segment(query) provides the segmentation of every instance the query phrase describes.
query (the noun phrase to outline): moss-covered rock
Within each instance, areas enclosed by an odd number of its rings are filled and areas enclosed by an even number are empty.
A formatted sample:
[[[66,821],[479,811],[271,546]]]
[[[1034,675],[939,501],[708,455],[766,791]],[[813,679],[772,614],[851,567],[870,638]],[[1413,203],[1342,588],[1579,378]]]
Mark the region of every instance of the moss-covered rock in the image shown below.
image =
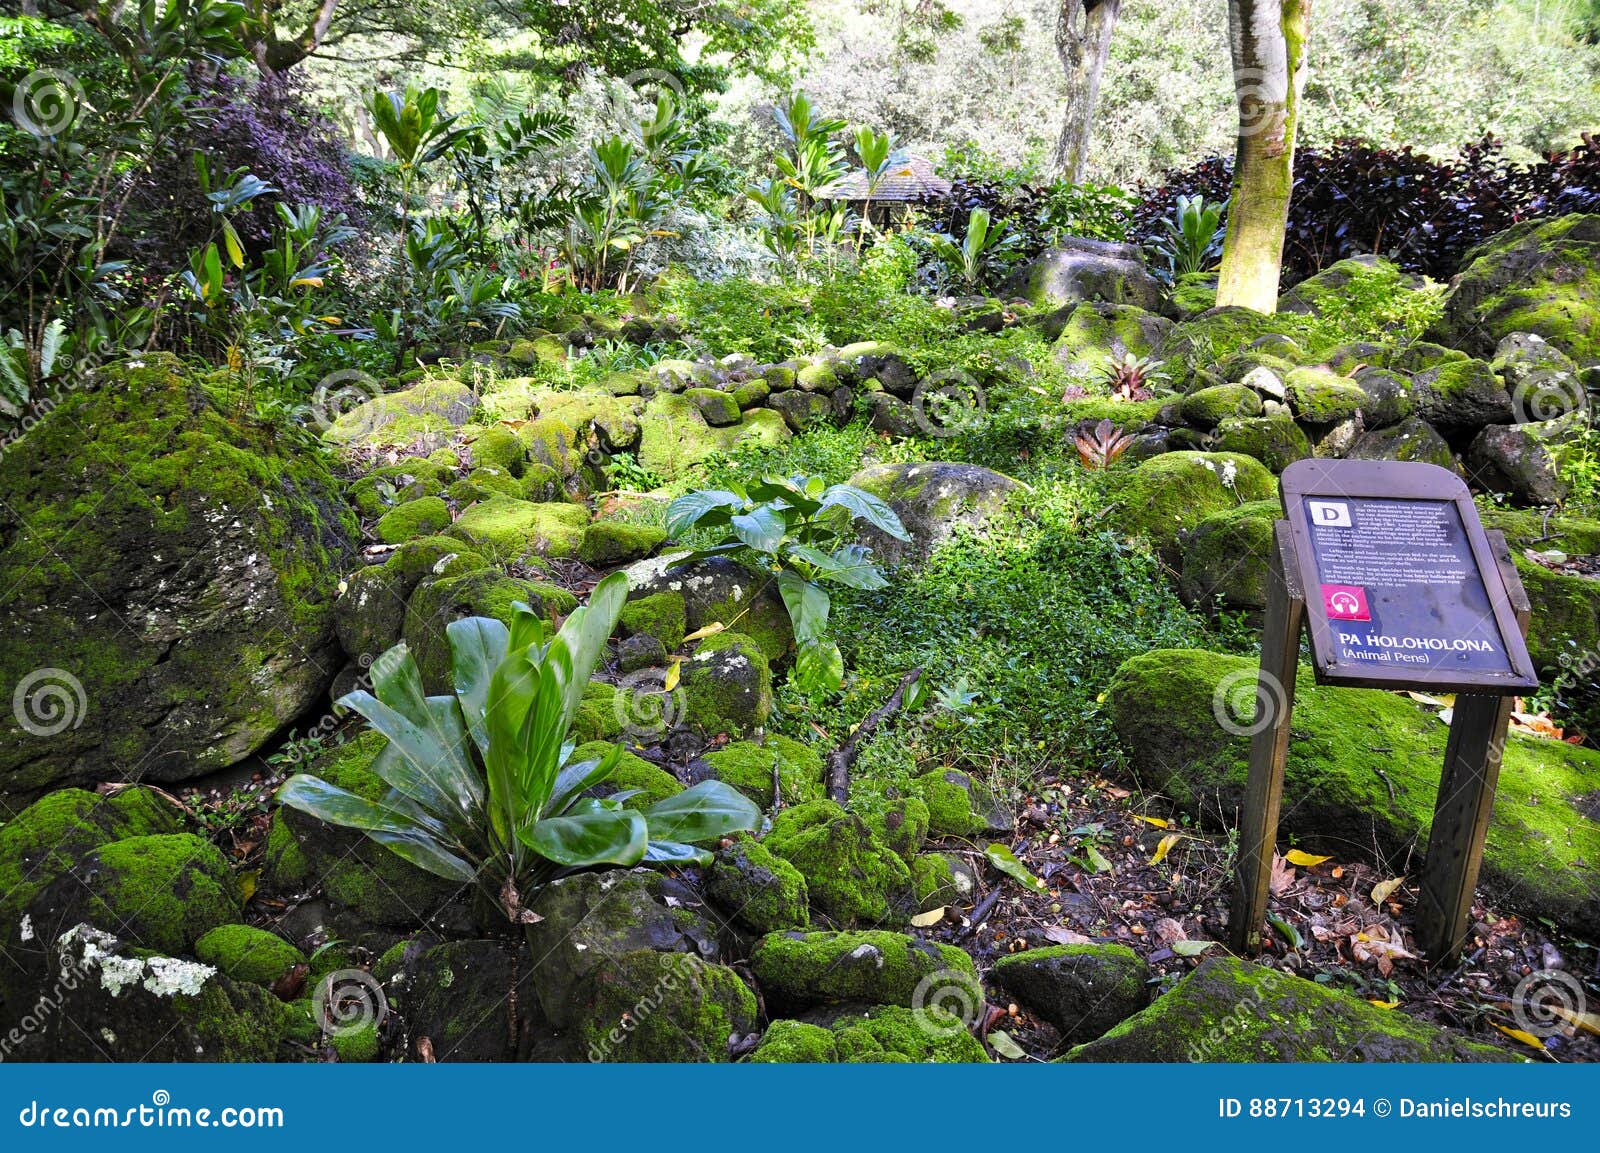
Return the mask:
[[[973,1008],[982,1003],[982,991],[972,959],[956,946],[923,941],[897,932],[871,930],[851,932],[775,932],[761,939],[751,957],[751,967],[769,1004],[785,1007],[856,1001],[912,1007],[938,1003],[956,995]]]
[[[1172,325],[1172,321],[1135,305],[1084,302],[1074,308],[1054,346],[1055,356],[1068,373],[1086,377],[1098,377],[1129,355],[1141,358],[1159,358]]]
[[[1220,452],[1244,455],[1259,461],[1275,474],[1279,474],[1291,464],[1312,454],[1311,445],[1305,433],[1287,412],[1280,412],[1275,415],[1224,419],[1216,430],[1215,447]]]
[[[1526,505],[1552,505],[1567,497],[1568,486],[1562,474],[1562,466],[1572,445],[1583,440],[1591,427],[1586,413],[1572,412],[1553,420],[1486,427],[1473,440],[1465,456],[1466,469],[1474,484],[1485,491],[1506,494],[1518,503]]]
[[[1265,609],[1268,568],[1274,543],[1274,523],[1283,513],[1276,501],[1256,501],[1210,516],[1198,525],[1185,544],[1179,590],[1186,603],[1193,607],[1219,606],[1230,609],[1258,610]]]
[[[1288,749],[1281,836],[1295,836],[1307,850],[1349,854],[1354,846],[1372,846],[1396,861],[1421,848],[1433,814],[1448,727],[1407,697],[1379,691],[1314,686],[1309,672],[1302,672],[1296,694],[1293,732]],[[1243,801],[1249,740],[1241,735],[1253,720],[1255,664],[1252,660],[1193,650],[1156,650],[1125,661],[1109,685],[1106,704],[1117,732],[1129,753],[1129,767],[1143,787],[1159,789],[1181,807],[1209,821],[1231,825]],[[1600,860],[1600,822],[1594,818],[1595,781],[1600,775],[1600,754],[1560,742],[1510,735],[1505,750],[1479,884],[1508,907],[1548,917],[1581,933],[1600,932],[1600,900],[1584,875],[1591,861]]]
[[[1012,494],[1027,492],[1027,486],[1003,474],[971,464],[938,461],[868,466],[851,477],[848,483],[884,500],[898,516],[911,540],[905,543],[862,523],[859,537],[873,548],[874,556],[886,564],[924,559],[954,538],[960,530],[978,531],[1004,509]]]
[[[184,377],[175,358],[152,355],[101,374],[100,388],[71,390],[0,458],[0,630],[0,678],[16,702],[0,727],[0,793],[26,799],[49,787],[98,780],[178,781],[235,764],[322,697],[340,664],[333,632],[333,600],[340,573],[354,549],[357,524],[320,454],[290,451],[278,430],[254,421],[236,422],[203,384]]]
[[[384,447],[400,447],[424,454],[445,444],[470,417],[478,402],[471,389],[458,381],[440,378],[425,380],[401,391],[376,396],[345,411],[321,434],[324,441],[353,454]]]
[[[736,736],[763,727],[772,709],[772,681],[769,663],[760,646],[751,638],[737,632],[725,631],[702,640],[691,657],[683,665],[681,678],[688,720],[709,733],[728,733]]]
[[[915,860],[929,833],[931,817],[927,803],[917,796],[896,798],[886,798],[873,803],[864,817],[875,836],[910,866]]]
[[[969,837],[988,831],[1007,831],[1014,826],[1014,819],[988,787],[966,772],[950,768],[935,768],[914,779],[914,784],[928,811],[928,832],[935,837]]]
[[[276,935],[265,930],[242,924],[229,924],[213,929],[195,941],[194,954],[200,961],[214,966],[225,975],[235,980],[268,987],[297,964],[306,964],[306,958],[300,949]]]
[[[685,553],[677,552],[639,561],[625,570],[630,584],[629,602],[620,618],[624,629],[655,634],[670,649],[678,647],[683,634],[671,635],[677,624],[677,608],[671,599],[656,600],[657,595],[668,592],[682,601],[684,627],[692,632],[716,623],[753,639],[771,663],[784,660],[794,644],[788,613],[771,575],[757,572],[721,557],[684,564]],[[643,600],[649,607],[633,607]]]
[[[1062,237],[1058,244],[1019,267],[1007,280],[1002,289],[1008,297],[1020,297],[1037,308],[1055,308],[1081,301],[1108,301],[1113,303],[1138,305],[1152,310],[1160,306],[1162,292],[1160,284],[1146,269],[1142,253],[1136,246],[1077,237]]]
[[[879,841],[862,819],[828,800],[816,800],[779,811],[764,844],[772,853],[790,862],[805,877],[813,907],[841,927],[901,921],[910,898],[910,874],[902,860]]]
[[[710,427],[722,427],[737,424],[740,418],[740,406],[736,398],[728,392],[710,388],[690,388],[684,395]]]
[[[1590,654],[1600,650],[1600,581],[1571,572],[1554,570],[1527,557],[1527,551],[1557,550],[1571,556],[1600,555],[1600,520],[1485,507],[1480,513],[1485,526],[1505,533],[1516,568],[1532,607],[1527,643],[1536,666],[1545,671],[1583,664]]]
[[[1320,315],[1337,308],[1354,293],[1364,296],[1386,295],[1391,297],[1423,289],[1424,280],[1406,272],[1384,257],[1367,254],[1342,259],[1299,282],[1280,296],[1278,304],[1279,312]]]
[[[512,578],[495,569],[483,569],[452,577],[423,581],[408,599],[403,637],[421,672],[426,690],[433,693],[444,692],[451,683],[451,652],[447,631],[449,623],[467,616],[487,616],[510,624],[516,603],[524,603],[550,619],[570,613],[577,603],[572,593],[549,583]]]
[[[1075,1062],[1473,1062],[1511,1060],[1503,1050],[1471,1042],[1440,1029],[1319,984],[1234,958],[1210,957],[1161,998],[1096,1041],[1075,1048],[1064,1059]]]
[[[526,951],[518,944],[492,940],[461,940],[425,947],[421,943],[401,947],[401,954],[374,968],[375,978],[382,971],[385,993],[400,1004],[413,1057],[419,1040],[427,1037],[434,1059],[441,1062],[499,1062],[528,1059],[539,1040],[543,1025],[537,999],[528,987]]]
[[[1216,307],[1217,277],[1216,273],[1187,273],[1177,278],[1169,294],[1166,305],[1166,312],[1179,322],[1192,319]]]
[[[832,420],[835,414],[835,406],[829,394],[811,392],[797,389],[771,396],[767,403],[767,410],[780,416],[790,430],[797,433]]]
[[[639,794],[625,802],[625,806],[643,809],[682,791],[684,787],[672,773],[624,749],[613,773],[601,787],[605,792],[628,791]],[[602,759],[610,750],[611,742],[596,739],[578,746],[572,751],[571,762]]]
[[[381,564],[365,566],[348,575],[335,609],[335,626],[341,647],[353,661],[365,657],[368,662],[402,639],[407,603],[418,584],[428,578],[447,579],[488,568],[488,562],[461,540],[431,535],[404,543]]]
[[[910,864],[914,898],[918,912],[929,911],[970,897],[973,890],[972,877],[967,873],[957,871],[952,862],[952,856],[940,853],[920,853]]]
[[[707,767],[707,776],[731,786],[765,809],[775,805],[774,782],[776,777],[783,805],[793,805],[821,798],[823,791],[823,756],[811,747],[779,734],[766,734],[759,740],[735,741],[700,758]]]
[[[1254,390],[1244,384],[1222,384],[1199,389],[1184,397],[1181,406],[1182,417],[1189,423],[1203,429],[1213,429],[1225,419],[1233,417],[1252,417],[1261,413],[1262,403],[1260,397]]]
[[[619,617],[619,629],[624,637],[649,636],[659,640],[666,650],[677,649],[687,632],[685,599],[682,593],[674,590],[658,591],[627,601]]]
[[[528,367],[541,366],[558,366],[565,363],[568,353],[567,345],[560,337],[552,333],[543,333],[513,341],[507,349],[507,358],[514,363]]]
[[[476,469],[484,466],[496,468],[514,477],[520,476],[527,459],[527,447],[514,430],[504,425],[497,424],[485,427],[469,445],[472,466]]]
[[[1284,381],[1286,398],[1291,410],[1299,420],[1309,424],[1330,425],[1349,419],[1361,411],[1367,400],[1366,393],[1352,381],[1320,366],[1294,368],[1288,373]]]
[[[792,435],[782,416],[768,409],[752,409],[743,415],[737,424],[719,428],[709,425],[692,402],[680,395],[659,393],[649,400],[639,418],[641,431],[638,454],[639,464],[665,477],[673,477],[715,453],[726,453],[738,445],[773,446],[784,443]]]
[[[380,517],[388,510],[404,502],[425,496],[441,494],[455,472],[426,458],[411,457],[391,465],[386,465],[373,469],[351,483],[346,490],[346,498],[364,518]]]
[[[1234,453],[1206,453],[1182,451],[1163,454],[1143,463],[1120,477],[1113,497],[1118,504],[1112,518],[1127,535],[1145,537],[1170,563],[1178,560],[1180,535],[1195,528],[1206,517],[1250,501],[1275,499],[1277,483],[1265,466],[1254,458]]]
[[[588,511],[584,506],[567,502],[537,503],[506,497],[495,497],[468,508],[450,527],[447,534],[467,542],[488,558],[503,563],[517,562],[532,556],[563,558],[576,556],[589,522]]]
[[[761,843],[745,835],[718,853],[707,875],[707,893],[740,924],[751,931],[762,934],[809,925],[808,890],[803,876],[787,861],[774,855]]]
[[[1292,314],[1263,314],[1244,307],[1230,306],[1216,308],[1175,326],[1169,333],[1164,347],[1168,368],[1175,382],[1181,383],[1196,370],[1215,364],[1232,354],[1255,348],[1276,357],[1298,362],[1321,351],[1314,342],[1306,339],[1312,330],[1307,320]]]
[[[381,517],[374,528],[378,538],[386,544],[397,544],[419,537],[432,535],[448,527],[451,522],[451,512],[444,500],[437,496],[425,496],[398,506]]]
[[[1520,222],[1470,251],[1445,300],[1444,314],[1429,333],[1435,340],[1488,357],[1498,340],[1514,332],[1536,333],[1580,364],[1600,362],[1600,215],[1573,215]]]
[[[549,468],[563,478],[576,476],[582,464],[582,454],[577,430],[565,421],[549,416],[544,416],[520,426],[515,434],[526,448],[529,461]]]
[[[916,1008],[893,1005],[848,1010],[830,1017],[840,1061],[850,1063],[908,1062],[959,1063],[987,1063],[989,1059],[981,1043],[968,1030],[967,1007],[961,1000],[965,990],[959,985],[952,988],[951,1004],[961,1004],[963,1015],[932,1003]]]
[[[1037,948],[999,958],[990,972],[990,979],[1058,1029],[1064,1044],[1074,1045],[1093,1040],[1149,1003],[1150,969],[1129,947],[1113,944],[1076,944]]]
[[[300,890],[312,877],[312,866],[280,809],[272,815],[264,848],[265,858],[259,885],[268,892],[291,893]]]
[[[666,531],[659,527],[611,519],[600,519],[592,522],[585,528],[577,552],[579,559],[591,567],[602,568],[629,563],[652,555],[666,538]]]
[[[769,1025],[758,1046],[747,1059],[753,1063],[835,1063],[838,1059],[834,1033],[820,1026],[795,1020],[776,1020]]]
[[[606,962],[595,972],[576,1024],[576,1034],[588,1060],[631,1062],[718,1062],[730,1060],[730,1041],[756,1030],[759,1011],[755,996],[733,969],[681,953],[663,953],[645,949],[624,953]]]
[[[1412,396],[1416,415],[1447,434],[1469,434],[1489,424],[1511,423],[1516,417],[1511,394],[1486,362],[1457,355],[1414,374]]]

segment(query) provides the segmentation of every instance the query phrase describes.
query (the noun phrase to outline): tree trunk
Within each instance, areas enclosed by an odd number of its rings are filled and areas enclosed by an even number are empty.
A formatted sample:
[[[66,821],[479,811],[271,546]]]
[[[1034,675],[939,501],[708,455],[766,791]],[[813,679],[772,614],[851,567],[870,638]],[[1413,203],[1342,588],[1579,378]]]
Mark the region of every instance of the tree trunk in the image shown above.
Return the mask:
[[[1065,74],[1067,90],[1062,131],[1055,151],[1054,166],[1058,177],[1080,184],[1084,174],[1094,113],[1112,35],[1120,10],[1121,0],[1060,0],[1055,35],[1057,51]]]
[[[1268,314],[1275,311],[1293,177],[1295,139],[1306,73],[1311,0],[1229,0],[1230,37],[1239,115],[1239,131],[1231,202],[1219,280],[1217,305],[1242,305]]]
[[[240,37],[253,58],[262,77],[270,79],[300,63],[320,48],[334,17],[339,0],[319,0],[304,29],[296,36],[280,37],[274,20],[281,0],[250,0],[247,7],[251,22]]]

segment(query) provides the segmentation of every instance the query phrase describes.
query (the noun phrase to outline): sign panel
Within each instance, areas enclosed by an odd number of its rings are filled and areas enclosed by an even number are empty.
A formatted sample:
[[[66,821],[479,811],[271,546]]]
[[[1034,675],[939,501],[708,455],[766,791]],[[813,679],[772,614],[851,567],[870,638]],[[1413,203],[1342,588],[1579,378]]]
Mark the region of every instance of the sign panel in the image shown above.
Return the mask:
[[[1291,465],[1282,476],[1283,501],[1305,589],[1316,678],[1323,683],[1392,687],[1407,683],[1436,690],[1509,694],[1538,685],[1497,564],[1464,483],[1447,469],[1421,463],[1307,460]]]

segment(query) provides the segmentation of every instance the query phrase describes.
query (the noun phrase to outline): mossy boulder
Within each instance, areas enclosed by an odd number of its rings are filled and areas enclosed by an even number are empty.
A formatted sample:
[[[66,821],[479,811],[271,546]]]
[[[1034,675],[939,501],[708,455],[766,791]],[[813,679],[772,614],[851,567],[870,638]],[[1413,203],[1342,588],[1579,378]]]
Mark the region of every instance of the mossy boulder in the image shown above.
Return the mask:
[[[1098,1039],[1073,1049],[1064,1059],[1073,1062],[1405,1062],[1488,1062],[1512,1060],[1503,1050],[1470,1041],[1397,1012],[1375,1006],[1360,998],[1274,969],[1229,957],[1210,957],[1166,994]]]
[[[686,391],[684,395],[710,427],[724,427],[739,423],[741,408],[736,398],[728,392],[710,388],[693,388]]]
[[[1600,555],[1600,521],[1584,518],[1486,507],[1480,511],[1484,526],[1505,533],[1515,565],[1532,607],[1527,642],[1533,661],[1541,670],[1550,671],[1582,663],[1595,651],[1600,651],[1600,581],[1576,573],[1552,569],[1529,558],[1526,552],[1555,550],[1573,557]]]
[[[375,526],[376,535],[385,544],[398,544],[419,537],[432,535],[448,527],[452,522],[451,512],[444,500],[437,496],[424,496],[397,506],[382,516]]]
[[[1218,279],[1216,273],[1188,273],[1178,277],[1172,286],[1165,305],[1165,312],[1178,322],[1194,318],[1216,307]]]
[[[987,831],[1005,832],[1014,827],[1014,819],[986,785],[964,771],[946,767],[936,767],[914,779],[913,783],[928,811],[928,833],[937,838],[974,836]]]
[[[1217,428],[1214,446],[1218,452],[1244,455],[1259,461],[1277,475],[1294,462],[1312,455],[1311,445],[1306,434],[1289,413],[1280,411],[1272,415],[1223,419]]]
[[[1447,434],[1470,434],[1490,424],[1511,423],[1516,417],[1512,396],[1487,362],[1457,355],[1416,373],[1413,377],[1412,396],[1416,415]]]
[[[763,727],[772,710],[772,678],[768,660],[761,648],[753,639],[737,632],[725,631],[700,641],[690,659],[683,663],[681,678],[688,721],[710,734],[727,733],[735,736]]]
[[[856,384],[875,379],[884,391],[903,400],[913,396],[918,382],[918,374],[904,350],[892,343],[881,341],[867,341],[847,345],[838,351],[838,363]]]
[[[910,875],[905,863],[874,836],[865,821],[829,800],[816,800],[779,811],[764,844],[772,853],[790,862],[805,878],[813,907],[840,927],[903,921],[910,898]]]
[[[913,1008],[897,1005],[886,1005],[813,1012],[819,1021],[827,1021],[834,1034],[838,1061],[849,1063],[985,1063],[990,1061],[980,1041],[969,1032],[970,1017],[976,1012],[964,1002],[965,986],[960,983],[949,987],[951,1005],[960,1007],[960,1014],[935,1003]]]
[[[538,999],[527,986],[527,961],[520,943],[478,939],[451,941],[425,948],[420,944],[403,948],[399,956],[374,968],[374,976],[384,972],[384,991],[403,1016],[410,1055],[417,1056],[418,1043],[426,1037],[435,1060],[443,1063],[524,1061],[534,1055],[577,1057],[577,1053],[535,1053],[535,1048],[547,1044]]]
[[[1118,477],[1113,496],[1117,506],[1111,517],[1127,536],[1146,538],[1169,563],[1177,563],[1181,536],[1196,527],[1206,517],[1249,502],[1276,498],[1276,481],[1266,467],[1255,458],[1234,453],[1208,453],[1181,451],[1159,455]]]
[[[1286,399],[1291,411],[1302,422],[1315,425],[1332,425],[1351,418],[1361,411],[1367,399],[1366,393],[1354,382],[1324,367],[1297,367],[1288,373],[1284,381]]]
[[[388,447],[400,447],[422,454],[443,446],[470,417],[478,402],[470,387],[455,380],[438,378],[424,380],[400,391],[374,396],[342,413],[322,434],[323,441],[355,456],[365,451]]]
[[[368,518],[379,517],[398,505],[417,498],[442,493],[454,474],[453,468],[446,468],[426,458],[411,457],[391,465],[378,466],[349,484],[345,496],[361,515]]]
[[[582,467],[583,455],[577,430],[565,421],[552,416],[542,416],[519,427],[515,435],[526,448],[528,462],[545,466],[562,478],[574,477]]]
[[[339,575],[354,550],[357,525],[321,455],[290,451],[276,430],[254,421],[236,422],[204,384],[185,378],[173,357],[153,355],[101,374],[100,387],[70,391],[0,458],[0,628],[0,679],[15,699],[0,725],[0,793],[26,798],[54,786],[100,780],[182,781],[235,763],[253,752],[325,694],[340,664],[333,628],[333,602]]]
[[[1368,845],[1395,863],[1422,849],[1433,812],[1449,727],[1407,697],[1380,691],[1313,686],[1310,672],[1302,670],[1297,687],[1293,730],[1288,749],[1281,837],[1295,837],[1307,851],[1346,854]],[[1210,652],[1168,649],[1135,656],[1121,666],[1108,687],[1106,706],[1129,757],[1128,766],[1142,787],[1159,789],[1180,807],[1214,824],[1233,824],[1243,803],[1249,740],[1241,735],[1253,721],[1255,661]],[[1578,933],[1600,933],[1600,898],[1585,877],[1590,862],[1600,859],[1600,821],[1594,816],[1600,753],[1561,742],[1510,735],[1505,748],[1479,885],[1508,908],[1550,918]]]
[[[1064,1044],[1073,1045],[1096,1039],[1121,1021],[1144,1008],[1150,1000],[1150,969],[1130,947],[1113,944],[1074,944],[1037,948],[999,958],[990,972],[990,980],[1058,1029]]]
[[[755,995],[732,968],[687,955],[644,949],[623,953],[601,965],[586,988],[587,997],[575,1024],[576,1037],[589,1061],[648,1062],[728,1062],[733,1042],[756,1030],[759,1018]]]
[[[1572,444],[1584,439],[1590,427],[1586,413],[1572,412],[1553,420],[1486,427],[1473,440],[1465,456],[1466,469],[1474,484],[1485,491],[1506,494],[1515,502],[1526,505],[1553,505],[1565,498],[1569,487],[1562,475],[1562,465]]]
[[[1414,406],[1409,379],[1389,369],[1371,366],[1358,368],[1351,364],[1354,371],[1351,378],[1366,396],[1361,406],[1361,417],[1365,429],[1379,429],[1395,425],[1412,415]]]
[[[1002,288],[1008,297],[1021,297],[1037,308],[1055,308],[1081,301],[1100,301],[1134,305],[1153,310],[1161,305],[1162,287],[1146,268],[1141,250],[1137,246],[1077,237],[1063,237],[1060,243],[1026,263],[1009,277]]]
[[[834,1032],[821,1026],[794,1020],[776,1020],[771,1023],[763,1035],[760,1043],[747,1060],[753,1063],[833,1063],[839,1061]]]
[[[628,601],[619,616],[619,630],[624,637],[648,636],[658,640],[665,650],[673,650],[679,646],[687,632],[687,607],[683,593],[672,590],[650,593]]]
[[[1171,320],[1135,305],[1084,302],[1074,308],[1054,346],[1054,355],[1068,373],[1082,377],[1098,377],[1129,355],[1140,358],[1159,358],[1173,326]]]
[[[668,535],[663,528],[611,519],[600,519],[592,522],[585,528],[577,550],[578,558],[591,567],[602,568],[629,563],[652,555]]]
[[[910,866],[916,859],[930,831],[931,813],[925,801],[915,796],[873,798],[864,816],[876,837]]]
[[[524,603],[550,620],[568,613],[578,604],[574,595],[550,583],[513,578],[495,569],[482,569],[457,576],[422,581],[407,600],[403,637],[421,672],[426,690],[435,693],[445,691],[451,682],[451,652],[447,630],[450,623],[467,616],[488,616],[509,624],[517,603]]]
[[[836,410],[830,395],[797,389],[771,396],[767,403],[767,410],[780,416],[790,430],[797,433],[832,420]]]
[[[1238,610],[1260,610],[1265,609],[1269,563],[1274,545],[1274,523],[1283,513],[1277,501],[1256,501],[1209,516],[1197,526],[1185,545],[1179,588],[1182,598],[1192,607],[1220,607]]]
[[[1181,384],[1196,371],[1218,363],[1233,354],[1252,350],[1297,363],[1321,350],[1307,338],[1312,326],[1305,318],[1289,314],[1265,314],[1237,306],[1215,308],[1175,326],[1168,335],[1163,350],[1173,382]]]
[[[612,775],[599,788],[608,795],[618,791],[634,792],[638,794],[625,802],[626,807],[643,808],[681,792],[684,787],[672,773],[624,749]],[[571,763],[600,759],[610,752],[611,742],[596,740],[575,747],[570,758]]]
[[[1460,466],[1448,442],[1428,422],[1416,417],[1409,417],[1392,427],[1372,430],[1359,437],[1346,454],[1348,459],[1409,461],[1434,464],[1460,473]]]
[[[299,948],[271,932],[243,924],[231,924],[217,927],[199,938],[194,945],[194,955],[202,962],[212,965],[233,980],[269,987],[296,965],[306,963],[306,958]]]
[[[853,475],[848,483],[885,501],[897,515],[911,540],[905,543],[859,521],[860,540],[872,547],[874,557],[887,565],[922,560],[956,537],[960,531],[980,532],[990,519],[1000,514],[1013,494],[1027,492],[1027,486],[1003,474],[972,464],[939,461],[869,466]]]
[[[500,563],[511,563],[533,557],[565,558],[577,555],[590,515],[583,505],[563,502],[538,503],[507,497],[495,497],[468,508],[448,529],[447,535],[463,540],[485,556]]]
[[[762,938],[751,957],[751,968],[769,1004],[785,1008],[850,1001],[918,1007],[957,997],[974,1008],[983,1002],[982,989],[972,959],[958,947],[930,942],[888,930],[777,932]]]
[[[787,611],[770,574],[759,573],[721,556],[685,564],[686,553],[674,552],[636,563],[625,570],[630,584],[629,602],[620,619],[624,629],[658,636],[669,649],[676,648],[684,635],[670,636],[677,623],[677,609],[670,599],[656,599],[659,594],[667,593],[682,600],[684,627],[693,632],[715,623],[753,639],[770,662],[781,662],[793,647],[793,635]]]
[[[567,344],[558,336],[550,332],[512,341],[507,349],[506,356],[512,362],[526,367],[545,366],[558,366],[565,363],[568,353]]]
[[[514,477],[520,476],[528,456],[526,446],[513,429],[501,424],[494,424],[483,428],[468,446],[473,468],[488,467],[496,468]]]
[[[51,989],[52,1005],[37,1014],[38,1025],[7,1055],[22,1061],[85,1062],[265,1062],[274,1060],[288,1022],[280,1002],[267,991],[249,983],[233,981],[208,964],[125,945],[115,934],[80,923],[66,930],[52,950],[44,987]]]
[[[487,568],[489,563],[463,542],[452,538],[429,536],[406,542],[382,563],[359,568],[345,577],[345,587],[335,605],[335,626],[340,645],[351,660],[367,659],[368,663],[401,639],[404,626],[407,601],[420,582],[431,577],[446,579]]]
[[[509,471],[495,466],[481,466],[473,469],[466,478],[451,487],[448,493],[461,504],[503,496],[521,499],[526,491],[526,481],[513,476]],[[470,500],[463,500],[462,496],[469,488],[471,493]]]
[[[744,835],[718,853],[707,875],[707,893],[741,925],[753,932],[762,934],[809,925],[808,890],[804,878],[793,865],[772,853],[756,839]]]
[[[736,741],[703,755],[700,762],[706,767],[705,776],[731,786],[765,809],[780,801],[787,806],[821,798],[823,794],[823,755],[809,746],[779,734],[766,734],[759,740]],[[782,797],[774,797],[775,778]]]
[[[1429,334],[1434,339],[1487,358],[1498,340],[1514,332],[1536,333],[1582,366],[1600,361],[1600,215],[1573,215],[1520,222],[1470,251],[1445,300],[1443,314]]]
[[[1365,254],[1343,259],[1300,281],[1280,296],[1277,307],[1280,312],[1316,315],[1320,316],[1341,306],[1352,293],[1394,296],[1423,289],[1424,281],[1381,256]]]
[[[659,393],[648,401],[639,418],[641,430],[638,453],[639,464],[669,479],[716,453],[725,453],[742,444],[769,447],[785,443],[792,435],[782,416],[769,409],[756,408],[744,413],[737,424],[721,427],[710,426],[693,403],[682,395]]]
[[[1199,428],[1212,429],[1226,419],[1234,417],[1252,417],[1261,413],[1262,405],[1260,397],[1254,390],[1244,384],[1221,384],[1200,389],[1185,396],[1181,404],[1181,412],[1185,421]]]

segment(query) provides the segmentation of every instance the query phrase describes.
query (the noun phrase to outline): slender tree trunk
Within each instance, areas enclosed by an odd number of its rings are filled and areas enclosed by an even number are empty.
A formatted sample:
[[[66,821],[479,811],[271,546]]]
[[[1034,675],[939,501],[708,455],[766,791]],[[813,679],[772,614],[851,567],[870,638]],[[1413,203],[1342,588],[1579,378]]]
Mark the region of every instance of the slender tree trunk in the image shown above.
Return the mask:
[[[1218,305],[1242,305],[1268,314],[1275,311],[1293,177],[1294,146],[1307,66],[1311,0],[1229,0],[1230,36],[1239,114],[1239,129],[1231,204],[1219,280]]]
[[[1113,31],[1120,12],[1121,0],[1059,0],[1055,38],[1057,50],[1065,74],[1067,91],[1062,129],[1054,157],[1054,164],[1057,175],[1074,183],[1082,182],[1086,162],[1094,114]]]

